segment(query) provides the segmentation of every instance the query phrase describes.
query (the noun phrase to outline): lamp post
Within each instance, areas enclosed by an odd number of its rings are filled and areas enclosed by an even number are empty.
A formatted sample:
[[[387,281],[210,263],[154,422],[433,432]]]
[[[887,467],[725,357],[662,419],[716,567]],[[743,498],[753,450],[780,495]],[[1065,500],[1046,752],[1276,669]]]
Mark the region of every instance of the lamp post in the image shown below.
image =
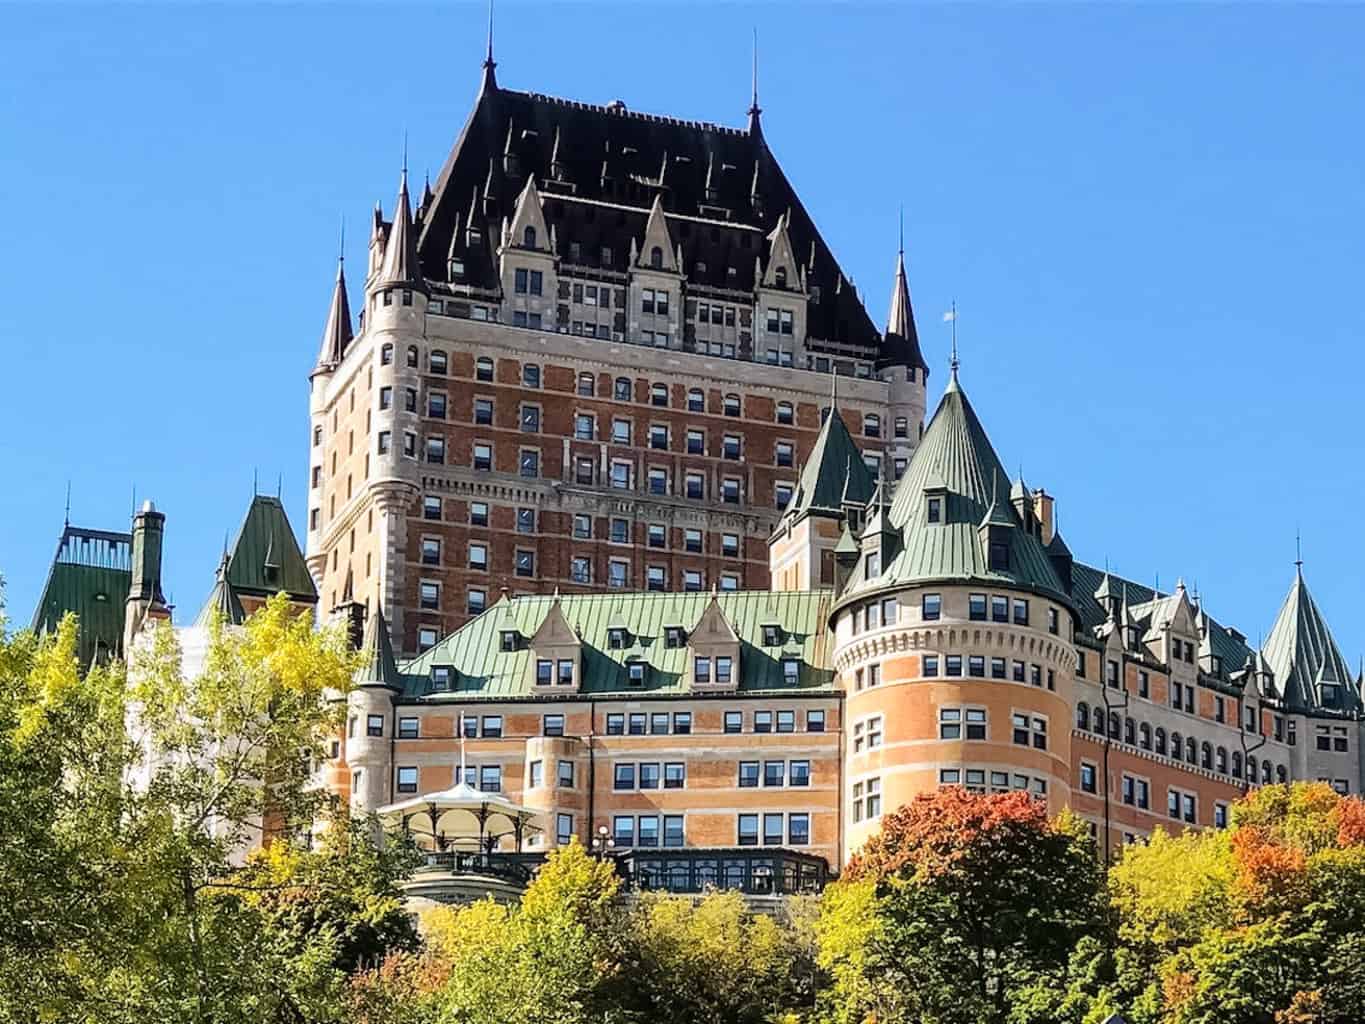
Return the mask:
[[[611,857],[615,846],[614,840],[611,836],[608,827],[602,824],[597,830],[590,843],[592,855],[601,861]]]

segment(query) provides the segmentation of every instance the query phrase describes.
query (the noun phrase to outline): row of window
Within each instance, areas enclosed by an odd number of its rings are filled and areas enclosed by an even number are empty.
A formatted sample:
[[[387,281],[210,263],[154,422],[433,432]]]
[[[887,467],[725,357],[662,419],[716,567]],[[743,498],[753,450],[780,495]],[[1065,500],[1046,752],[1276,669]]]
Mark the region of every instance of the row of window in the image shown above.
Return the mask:
[[[1172,731],[1169,736],[1163,727],[1152,728],[1148,722],[1138,722],[1130,717],[1122,717],[1115,711],[1108,712],[1108,729],[1104,708],[1098,705],[1092,709],[1085,701],[1077,704],[1076,727],[1163,756],[1169,755],[1172,759],[1239,779],[1243,778],[1243,753],[1234,749],[1229,756],[1227,748]],[[1288,772],[1284,765],[1275,766],[1267,759],[1258,763],[1254,757],[1247,756],[1244,776],[1251,782],[1287,782]]]
[[[606,731],[608,735],[683,735],[692,733],[692,714],[688,712],[657,712],[651,713],[633,712],[628,714],[624,713],[608,713],[606,717]]]
[[[785,824],[786,844],[793,846],[809,845],[810,841],[810,816],[807,812],[795,813],[753,813],[739,814],[737,822],[737,846],[752,846],[761,844],[767,846],[783,845]],[[760,834],[760,819],[762,830]]]
[[[756,788],[761,784],[766,788],[789,786],[794,787],[806,787],[810,785],[810,762],[806,760],[768,760],[763,762],[755,761],[740,761],[738,767],[738,786],[742,788]]]
[[[575,765],[573,761],[560,759],[557,763],[556,785],[561,788],[575,788]],[[528,784],[530,788],[537,788],[544,785],[544,764],[539,758],[528,762]]]
[[[1025,683],[1052,691],[1056,689],[1055,670],[1035,663],[1027,663],[1018,659],[1008,660],[1002,657],[987,657],[983,655],[945,655],[923,655],[920,674],[924,678],[937,678],[941,674],[948,677],[987,678]]]
[[[618,762],[614,764],[613,779],[613,790],[620,791],[669,789],[680,789],[685,787],[686,777],[686,765],[682,762]]]
[[[1048,790],[1047,778],[982,768],[945,768],[939,770],[939,786],[960,786],[974,793],[1003,793],[1012,790],[1023,790],[1044,798]]]

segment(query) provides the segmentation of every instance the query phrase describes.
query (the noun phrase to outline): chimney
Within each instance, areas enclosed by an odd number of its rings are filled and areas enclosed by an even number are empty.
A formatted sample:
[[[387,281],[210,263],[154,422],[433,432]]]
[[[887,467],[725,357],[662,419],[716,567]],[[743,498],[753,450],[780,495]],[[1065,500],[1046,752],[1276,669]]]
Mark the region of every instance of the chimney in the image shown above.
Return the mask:
[[[1046,493],[1044,489],[1038,488],[1033,491],[1033,502],[1034,512],[1040,528],[1040,538],[1043,545],[1048,545],[1051,541],[1055,531],[1055,503],[1054,498]]]
[[[134,517],[131,560],[132,578],[128,600],[164,605],[165,601],[161,585],[161,570],[165,516],[156,510],[152,501],[147,500]]]

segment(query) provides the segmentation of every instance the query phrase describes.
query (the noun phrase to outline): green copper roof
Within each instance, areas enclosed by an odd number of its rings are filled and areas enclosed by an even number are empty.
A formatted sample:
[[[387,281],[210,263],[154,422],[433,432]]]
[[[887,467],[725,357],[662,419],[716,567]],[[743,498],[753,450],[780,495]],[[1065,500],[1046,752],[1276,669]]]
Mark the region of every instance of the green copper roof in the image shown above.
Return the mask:
[[[49,574],[32,619],[32,629],[40,635],[54,630],[67,612],[76,614],[79,620],[78,658],[82,667],[90,665],[99,655],[117,656],[122,654],[125,604],[131,584],[131,534],[81,529],[68,526],[63,531]]]
[[[864,505],[873,493],[876,483],[847,427],[835,407],[826,418],[803,468],[797,487],[783,515],[796,516],[815,510],[841,511],[845,503]]]
[[[1003,584],[1011,583],[1028,589],[1045,592],[1069,602],[1069,590],[1057,576],[1035,532],[1026,528],[1009,502],[1010,481],[979,420],[954,374],[896,491],[889,518],[902,533],[904,548],[873,580],[864,580],[855,572],[853,590],[921,581],[945,579],[979,580]],[[990,571],[981,529],[1000,530],[1009,547],[1009,568],[1005,571]],[[942,491],[943,501],[939,523],[927,523],[925,489]]]
[[[266,597],[283,590],[294,600],[314,602],[318,599],[316,589],[280,500],[273,496],[255,495],[230,550],[226,580],[237,593]]]
[[[208,626],[216,614],[220,614],[227,623],[238,625],[245,621],[245,612],[233,587],[228,583],[226,578],[229,561],[229,555],[225,552],[217,572],[214,588],[194,621],[194,626],[201,627]]]
[[[388,625],[381,608],[377,607],[366,623],[360,650],[364,656],[364,661],[355,678],[355,682],[360,685],[376,684],[402,689],[402,682],[393,651]]]
[[[452,691],[459,696],[498,699],[533,695],[531,640],[557,599],[565,619],[582,640],[582,693],[643,693],[651,695],[685,694],[690,689],[688,646],[666,647],[665,627],[681,627],[690,635],[714,597],[708,593],[632,593],[628,594],[540,595],[504,599],[415,659],[401,665],[407,697],[430,696],[432,666],[452,666]],[[728,592],[714,596],[740,643],[739,688],[741,693],[831,688],[830,639],[826,625],[833,595],[828,590],[805,592]],[[643,687],[629,687],[626,662],[641,659],[649,665]],[[797,684],[785,681],[782,658],[797,658],[801,666]],[[609,628],[625,628],[627,645],[621,649],[609,648]],[[763,646],[763,625],[780,625],[779,645]],[[501,633],[513,630],[521,640],[518,650],[502,651]]]
[[[1300,567],[1263,647],[1265,657],[1274,675],[1274,680],[1282,698],[1291,708],[1309,709],[1360,710],[1361,696],[1355,687],[1348,667],[1328,627],[1306,585]],[[1331,704],[1323,699],[1322,684],[1336,684],[1339,698]]]

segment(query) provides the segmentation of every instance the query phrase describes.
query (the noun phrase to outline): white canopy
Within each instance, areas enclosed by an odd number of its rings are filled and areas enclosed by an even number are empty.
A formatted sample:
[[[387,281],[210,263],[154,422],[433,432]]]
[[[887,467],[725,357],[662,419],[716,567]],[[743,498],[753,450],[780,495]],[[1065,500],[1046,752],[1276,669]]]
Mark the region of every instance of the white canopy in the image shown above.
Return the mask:
[[[514,803],[501,793],[481,791],[461,781],[449,789],[416,796],[378,808],[378,815],[388,828],[401,829],[429,838],[439,847],[460,845],[474,839],[484,840],[488,835],[490,822],[496,818],[517,838],[517,846],[528,828],[539,832],[540,827],[536,822],[543,812]],[[413,828],[424,824],[428,829]]]

